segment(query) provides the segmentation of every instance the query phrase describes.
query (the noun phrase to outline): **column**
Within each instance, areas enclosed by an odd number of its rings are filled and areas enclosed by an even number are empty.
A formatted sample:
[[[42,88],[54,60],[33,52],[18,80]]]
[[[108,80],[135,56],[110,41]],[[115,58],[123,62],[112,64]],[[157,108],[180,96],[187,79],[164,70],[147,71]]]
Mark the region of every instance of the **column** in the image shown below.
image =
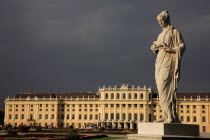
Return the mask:
[[[118,104],[120,105],[120,116],[119,120],[122,120],[122,104]]]
[[[122,123],[118,122],[118,129],[121,129],[121,124]]]
[[[12,108],[13,106],[12,113],[12,119],[14,122],[15,118],[15,104],[13,104]],[[11,124],[12,124],[12,123],[11,122]]]
[[[124,129],[127,129],[127,124],[128,123],[124,122]]]
[[[126,104],[126,122],[128,119],[128,104]]]
[[[144,107],[144,120],[142,121],[147,121],[147,104],[142,104],[144,105],[143,109]]]
[[[133,123],[134,122],[130,121],[130,129],[133,129]]]

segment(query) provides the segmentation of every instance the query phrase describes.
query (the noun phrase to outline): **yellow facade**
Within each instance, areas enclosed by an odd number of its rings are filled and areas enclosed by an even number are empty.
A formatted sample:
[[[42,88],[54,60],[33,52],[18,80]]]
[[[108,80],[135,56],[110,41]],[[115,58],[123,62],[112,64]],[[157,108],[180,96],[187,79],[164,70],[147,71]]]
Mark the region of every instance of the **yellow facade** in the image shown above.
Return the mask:
[[[50,96],[45,96],[41,94],[25,93],[20,93],[18,97],[5,99],[5,124],[10,124],[14,126],[23,125],[35,125],[55,127],[68,127],[72,124],[76,128],[87,128],[88,125],[93,124],[99,127],[110,127],[122,129],[133,129],[137,127],[137,122],[152,122],[159,119],[162,114],[161,109],[158,103],[158,96],[154,97],[152,89],[145,86],[143,87],[136,87],[123,84],[121,87],[105,87],[99,88],[98,93],[78,93],[74,94],[70,93],[63,94],[60,96],[57,94],[53,94],[57,96],[53,98]],[[196,99],[185,99],[185,97],[177,100],[177,111],[181,121],[186,124],[200,124],[200,131],[205,131],[210,132],[210,127],[209,112],[210,102],[208,101],[208,97],[204,98],[197,97]]]

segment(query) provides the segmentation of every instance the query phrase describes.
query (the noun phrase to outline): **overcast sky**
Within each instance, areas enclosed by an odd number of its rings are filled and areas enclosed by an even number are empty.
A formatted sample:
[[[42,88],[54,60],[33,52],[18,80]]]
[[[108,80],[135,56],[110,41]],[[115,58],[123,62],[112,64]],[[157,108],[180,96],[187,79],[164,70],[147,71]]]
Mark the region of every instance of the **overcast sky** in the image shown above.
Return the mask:
[[[156,20],[156,16],[163,10],[168,10],[170,15],[172,25],[180,31],[185,41],[187,49],[182,59],[181,76],[181,80],[178,86],[178,92],[210,92],[210,44],[210,0],[197,1],[193,0],[179,0],[173,1],[164,0],[160,1],[142,0],[60,0],[20,0],[16,1],[10,0],[5,1],[1,0],[0,5],[0,95],[2,103],[6,96],[13,97],[18,92],[76,92],[92,90],[96,92],[99,86],[108,85],[114,86],[124,83],[143,86],[143,85],[152,86],[156,92],[156,87],[154,77],[154,65],[156,56],[150,49],[152,42],[156,40],[161,29]]]

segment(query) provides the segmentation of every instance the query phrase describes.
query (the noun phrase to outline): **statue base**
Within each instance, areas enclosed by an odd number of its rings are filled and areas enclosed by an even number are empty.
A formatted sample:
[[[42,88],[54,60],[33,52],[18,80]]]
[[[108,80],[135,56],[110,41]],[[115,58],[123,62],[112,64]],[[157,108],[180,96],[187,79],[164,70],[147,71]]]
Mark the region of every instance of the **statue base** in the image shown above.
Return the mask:
[[[186,140],[194,139],[198,140],[202,139],[206,139],[200,137],[199,129],[199,125],[188,124],[170,123],[138,123],[138,134],[131,134],[127,135],[129,140],[180,140],[184,139],[182,140],[188,139]]]

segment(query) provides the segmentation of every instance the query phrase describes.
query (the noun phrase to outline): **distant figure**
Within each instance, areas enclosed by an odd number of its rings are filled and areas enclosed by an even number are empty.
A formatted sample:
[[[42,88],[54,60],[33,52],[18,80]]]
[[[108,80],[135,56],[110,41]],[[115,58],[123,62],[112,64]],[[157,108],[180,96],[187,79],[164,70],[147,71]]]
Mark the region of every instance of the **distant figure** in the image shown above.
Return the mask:
[[[159,102],[162,109],[162,119],[156,121],[158,122],[173,123],[180,123],[176,110],[176,96],[177,84],[180,78],[180,68],[181,58],[185,50],[185,44],[183,39],[179,31],[172,26],[171,27],[168,11],[162,11],[157,17],[158,22],[162,28],[162,32],[158,35],[157,41],[154,41],[152,47],[151,45],[151,49],[155,54],[156,52],[157,56],[155,66],[155,76],[159,97]]]

